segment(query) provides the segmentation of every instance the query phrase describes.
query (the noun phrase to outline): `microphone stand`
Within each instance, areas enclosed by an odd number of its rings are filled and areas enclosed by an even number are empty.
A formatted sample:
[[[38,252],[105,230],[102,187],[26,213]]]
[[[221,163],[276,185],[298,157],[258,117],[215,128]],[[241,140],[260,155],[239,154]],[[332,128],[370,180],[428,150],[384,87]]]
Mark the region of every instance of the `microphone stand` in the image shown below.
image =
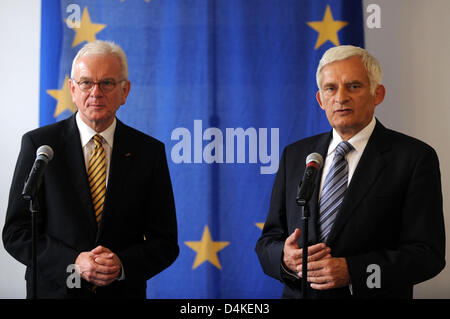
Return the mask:
[[[29,207],[31,214],[31,226],[32,240],[31,244],[32,258],[31,262],[32,274],[32,294],[31,299],[37,299],[37,216],[39,212],[39,204],[36,196],[31,198]]]
[[[31,299],[37,299],[37,220],[39,211],[38,190],[40,188],[41,180],[42,176],[37,176],[31,172],[25,184],[24,189],[22,193],[22,197],[29,202],[29,208],[31,215],[31,258],[32,280],[32,294]],[[33,168],[33,170],[38,170],[41,164],[38,162]]]
[[[297,205],[302,207],[303,234],[302,247],[302,298],[307,300],[308,296],[307,274],[308,272],[307,265],[308,267],[308,228],[310,213],[308,204],[313,194],[316,176],[318,172],[321,168],[323,163],[323,157],[317,153],[311,153],[306,159],[306,167],[303,178],[298,186],[296,200]]]
[[[32,294],[31,299],[37,299],[37,225],[37,221],[39,210],[38,192],[41,185],[45,168],[49,161],[53,158],[54,152],[50,146],[46,145],[42,145],[37,149],[36,156],[37,156],[26,181],[22,192],[22,196],[24,199],[29,201],[29,209],[31,213],[31,257],[32,279]]]
[[[309,206],[307,205],[307,201],[303,200],[304,199],[297,198],[297,205],[302,207],[302,219],[303,225],[302,236],[303,234],[302,243],[302,248],[303,246],[302,253],[302,298],[307,300],[308,296],[307,274],[308,272],[307,266],[308,252],[308,226],[310,214],[309,210]]]

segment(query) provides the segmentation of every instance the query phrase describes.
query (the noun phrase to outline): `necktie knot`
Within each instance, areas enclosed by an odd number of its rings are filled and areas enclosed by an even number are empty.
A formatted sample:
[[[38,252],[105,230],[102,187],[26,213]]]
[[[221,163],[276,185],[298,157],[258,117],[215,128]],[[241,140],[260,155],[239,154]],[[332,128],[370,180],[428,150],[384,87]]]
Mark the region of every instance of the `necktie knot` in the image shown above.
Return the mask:
[[[343,157],[352,150],[354,149],[352,145],[348,142],[347,141],[343,141],[339,143],[336,148],[336,155]]]
[[[102,145],[102,140],[103,140],[101,136],[102,135],[97,134],[92,137],[94,138],[92,138],[96,146],[97,147],[103,146]]]

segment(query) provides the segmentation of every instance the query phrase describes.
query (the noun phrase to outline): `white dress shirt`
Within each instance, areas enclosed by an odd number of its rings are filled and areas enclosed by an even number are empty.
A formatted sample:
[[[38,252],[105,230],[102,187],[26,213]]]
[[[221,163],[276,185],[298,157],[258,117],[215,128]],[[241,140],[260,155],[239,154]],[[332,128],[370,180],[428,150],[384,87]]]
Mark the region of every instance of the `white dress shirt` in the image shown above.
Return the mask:
[[[81,119],[79,114],[77,111],[76,117],[76,121],[80,136],[81,145],[83,150],[84,155],[86,172],[88,171],[89,161],[91,155],[95,147],[95,143],[91,138],[98,133],[90,127],[85,123]],[[116,117],[113,122],[107,129],[100,133],[103,139],[102,145],[105,151],[106,163],[106,182],[108,185],[109,172],[112,150],[114,138],[114,134],[116,126]]]
[[[376,121],[374,116],[370,123],[358,133],[347,141],[352,145],[354,149],[348,153],[347,153],[346,157],[348,164],[348,186],[350,182],[359,161],[367,144],[370,137],[375,127]],[[323,172],[321,178],[319,193],[319,199],[320,199],[325,179],[331,166],[335,153],[336,148],[339,143],[344,140],[340,136],[334,128],[333,133],[332,140],[329,145],[327,155],[324,164]]]

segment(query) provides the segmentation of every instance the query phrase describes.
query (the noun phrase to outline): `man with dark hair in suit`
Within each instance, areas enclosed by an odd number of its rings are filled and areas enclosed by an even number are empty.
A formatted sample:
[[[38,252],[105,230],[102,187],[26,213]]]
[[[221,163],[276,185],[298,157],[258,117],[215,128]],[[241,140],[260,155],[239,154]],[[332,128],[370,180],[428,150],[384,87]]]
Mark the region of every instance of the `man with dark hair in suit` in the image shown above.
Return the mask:
[[[24,136],[12,183],[3,235],[4,246],[13,257],[27,266],[27,297],[31,295],[31,219],[27,204],[21,195],[24,183],[36,157],[36,150],[42,145],[49,145],[54,151],[54,158],[48,163],[38,195],[40,210],[37,219],[37,298],[146,298],[146,281],[171,265],[178,256],[177,227],[172,187],[163,143],[120,122],[115,115],[120,106],[125,104],[130,88],[126,56],[122,49],[114,43],[103,41],[95,41],[84,46],[73,60],[71,78],[69,82],[72,98],[78,109],[77,113],[65,120],[28,132]],[[68,285],[69,265],[73,265],[81,279],[79,287]]]
[[[374,117],[374,108],[384,100],[385,88],[381,83],[382,73],[379,62],[364,49],[352,46],[340,46],[329,49],[322,58],[318,67],[316,77],[318,87],[317,98],[320,107],[324,110],[333,131],[304,139],[287,146],[284,150],[273,188],[269,212],[261,235],[255,248],[264,272],[286,284],[283,293],[283,298],[302,298],[302,233],[301,210],[296,203],[297,187],[304,173],[306,156],[314,152],[321,154],[324,159],[324,165],[317,175],[314,192],[309,203],[311,216],[309,220],[308,251],[307,296],[311,298],[370,298],[374,297],[391,298],[412,298],[414,285],[429,279],[438,274],[445,267],[445,234],[440,174],[438,158],[433,148],[418,140],[386,128]]]

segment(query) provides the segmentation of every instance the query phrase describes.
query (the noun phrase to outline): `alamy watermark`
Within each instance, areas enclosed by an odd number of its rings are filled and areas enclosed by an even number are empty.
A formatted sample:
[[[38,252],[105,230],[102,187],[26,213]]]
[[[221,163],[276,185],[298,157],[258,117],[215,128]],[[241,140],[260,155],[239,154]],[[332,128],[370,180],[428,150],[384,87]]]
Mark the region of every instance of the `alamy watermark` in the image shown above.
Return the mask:
[[[372,29],[376,28],[377,29],[381,28],[381,9],[379,5],[377,4],[369,4],[366,9],[366,12],[369,13],[366,20],[366,24],[367,28]]]
[[[171,134],[171,140],[176,142],[171,151],[171,158],[174,164],[199,164],[203,163],[208,164],[216,163],[221,164],[244,163],[255,164],[260,163],[260,174],[273,174],[277,172],[279,164],[279,128],[270,128],[270,135],[269,128],[259,128],[249,127],[245,129],[240,127],[236,128],[225,128],[224,132],[220,128],[214,127],[210,127],[203,129],[203,124],[202,120],[194,120],[193,129],[182,127],[178,127],[173,130]],[[204,141],[208,142],[204,146]]]
[[[81,14],[81,9],[79,5],[75,4],[69,4],[66,8],[66,13],[69,13],[65,21],[67,26],[72,29],[76,28],[80,28]]]
[[[77,288],[81,288],[81,277],[79,269],[79,265],[71,264],[67,266],[66,271],[69,275],[66,280],[66,286],[70,289]]]
[[[377,288],[381,288],[381,267],[377,264],[371,264],[367,266],[366,271],[366,272],[371,274],[367,277],[366,284],[369,289]]]

